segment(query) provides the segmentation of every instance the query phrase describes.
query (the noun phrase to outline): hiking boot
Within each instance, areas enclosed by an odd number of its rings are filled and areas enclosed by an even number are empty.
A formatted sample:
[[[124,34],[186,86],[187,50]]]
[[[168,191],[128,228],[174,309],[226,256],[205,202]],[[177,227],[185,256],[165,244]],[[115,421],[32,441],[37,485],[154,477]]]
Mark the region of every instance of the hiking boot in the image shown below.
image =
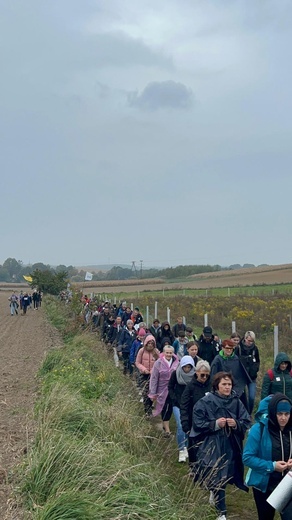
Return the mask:
[[[188,450],[186,446],[183,451],[184,451],[185,457],[188,458],[189,457],[188,452]]]
[[[226,515],[224,514],[220,514],[217,518],[216,520],[227,520]]]

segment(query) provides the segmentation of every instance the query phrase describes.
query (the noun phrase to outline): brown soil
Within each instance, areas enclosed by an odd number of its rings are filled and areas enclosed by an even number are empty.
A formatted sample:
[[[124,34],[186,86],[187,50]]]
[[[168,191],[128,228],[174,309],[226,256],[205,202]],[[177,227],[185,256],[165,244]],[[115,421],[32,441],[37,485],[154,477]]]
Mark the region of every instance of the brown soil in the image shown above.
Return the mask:
[[[19,520],[23,519],[23,513],[13,494],[14,476],[14,471],[26,452],[28,444],[33,440],[35,428],[33,417],[33,411],[37,388],[36,374],[44,358],[45,352],[60,342],[57,333],[46,321],[42,309],[37,310],[29,309],[24,317],[20,313],[11,317],[8,299],[10,292],[0,291],[1,338],[0,349],[0,401],[1,413],[0,436],[0,520]]]

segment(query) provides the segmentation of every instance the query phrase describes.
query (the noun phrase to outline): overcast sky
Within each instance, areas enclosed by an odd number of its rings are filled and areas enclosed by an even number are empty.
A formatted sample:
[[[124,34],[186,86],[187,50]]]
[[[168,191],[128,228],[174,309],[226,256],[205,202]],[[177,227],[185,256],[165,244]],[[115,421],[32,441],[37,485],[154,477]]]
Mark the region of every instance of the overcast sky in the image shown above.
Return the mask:
[[[292,170],[292,107],[291,94],[292,0],[0,0],[0,50],[1,71],[0,94],[1,234],[1,264],[8,256],[32,263],[76,265],[129,263],[142,260],[144,267],[202,263],[227,265],[235,263],[292,263]]]

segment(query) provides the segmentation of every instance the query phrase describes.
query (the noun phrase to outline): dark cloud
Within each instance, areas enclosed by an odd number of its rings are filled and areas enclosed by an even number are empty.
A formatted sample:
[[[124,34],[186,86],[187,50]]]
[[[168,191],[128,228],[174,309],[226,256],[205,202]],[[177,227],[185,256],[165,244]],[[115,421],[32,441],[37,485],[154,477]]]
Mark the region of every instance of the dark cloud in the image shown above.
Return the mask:
[[[181,83],[168,80],[170,81],[156,82],[152,82],[148,84],[140,94],[137,92],[128,93],[128,104],[132,107],[137,107],[146,110],[171,109],[186,109],[191,107],[193,99],[193,92]]]

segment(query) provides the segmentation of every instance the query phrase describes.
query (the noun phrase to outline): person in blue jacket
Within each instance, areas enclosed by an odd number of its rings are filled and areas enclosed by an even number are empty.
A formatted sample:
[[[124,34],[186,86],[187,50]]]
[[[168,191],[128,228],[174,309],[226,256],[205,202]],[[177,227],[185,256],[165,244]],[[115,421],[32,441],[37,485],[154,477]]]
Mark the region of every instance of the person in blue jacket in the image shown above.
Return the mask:
[[[243,462],[249,469],[245,482],[247,486],[252,486],[259,520],[273,520],[275,515],[275,510],[267,501],[267,499],[289,470],[292,469],[292,415],[291,413],[292,403],[283,393],[277,393],[272,396],[268,396],[261,401],[255,417],[256,422],[250,430],[243,453]],[[290,500],[285,508],[280,515],[282,520],[292,520],[292,500]]]

